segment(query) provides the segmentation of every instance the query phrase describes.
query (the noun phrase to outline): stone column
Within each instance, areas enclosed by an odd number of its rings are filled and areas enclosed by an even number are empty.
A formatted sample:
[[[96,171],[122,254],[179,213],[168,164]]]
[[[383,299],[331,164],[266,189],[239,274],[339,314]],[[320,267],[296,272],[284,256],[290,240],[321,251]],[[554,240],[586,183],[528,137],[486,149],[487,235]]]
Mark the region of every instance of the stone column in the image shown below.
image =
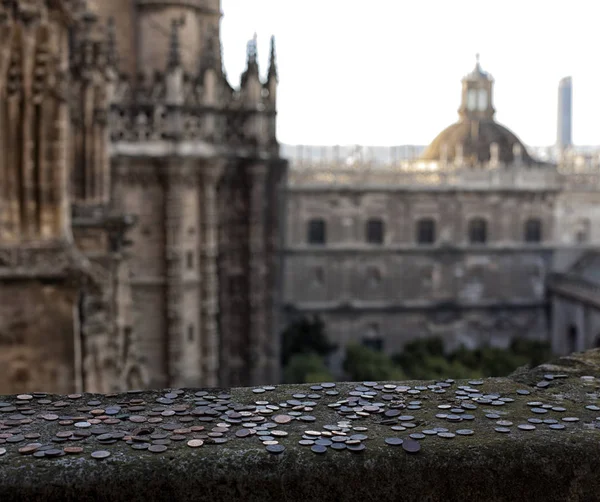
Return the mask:
[[[217,186],[225,166],[223,162],[218,161],[210,164],[203,168],[201,176],[202,204],[203,205],[201,234],[202,238],[201,260],[202,274],[202,295],[201,299],[202,325],[200,332],[202,339],[202,385],[207,386],[218,386],[219,358],[219,337],[217,321],[217,316],[219,312],[219,289],[217,265],[218,251],[218,227],[219,223],[218,214]]]
[[[166,280],[167,338],[166,342],[167,354],[167,386],[180,386],[182,374],[180,364],[182,357],[182,318],[181,314],[183,290],[182,277],[182,220],[183,216],[182,197],[182,178],[176,166],[168,166],[165,182],[165,238]]]
[[[250,202],[249,213],[250,218],[249,233],[249,287],[250,317],[249,335],[250,343],[249,347],[250,379],[249,384],[254,385],[272,383],[266,381],[268,373],[268,353],[273,348],[269,346],[269,332],[271,328],[267,322],[267,309],[269,305],[269,285],[267,279],[266,220],[265,209],[267,205],[266,196],[266,176],[268,169],[263,163],[249,166],[248,173],[250,181]]]

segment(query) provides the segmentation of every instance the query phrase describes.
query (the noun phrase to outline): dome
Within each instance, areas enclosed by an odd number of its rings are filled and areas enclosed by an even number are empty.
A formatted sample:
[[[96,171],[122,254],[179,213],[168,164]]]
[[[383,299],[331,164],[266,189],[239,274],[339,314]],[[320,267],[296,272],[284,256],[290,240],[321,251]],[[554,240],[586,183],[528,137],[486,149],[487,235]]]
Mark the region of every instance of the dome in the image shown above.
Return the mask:
[[[529,165],[534,162],[527,152],[526,148],[514,133],[493,120],[467,120],[460,121],[443,130],[426,149],[422,155],[420,160],[431,161],[442,161],[444,146],[446,144],[447,152],[446,159],[450,162],[454,161],[460,144],[462,148],[462,156],[466,164],[473,164],[490,162],[492,145],[496,144],[498,148],[498,161],[507,164],[514,162],[515,152],[520,147],[522,162]]]

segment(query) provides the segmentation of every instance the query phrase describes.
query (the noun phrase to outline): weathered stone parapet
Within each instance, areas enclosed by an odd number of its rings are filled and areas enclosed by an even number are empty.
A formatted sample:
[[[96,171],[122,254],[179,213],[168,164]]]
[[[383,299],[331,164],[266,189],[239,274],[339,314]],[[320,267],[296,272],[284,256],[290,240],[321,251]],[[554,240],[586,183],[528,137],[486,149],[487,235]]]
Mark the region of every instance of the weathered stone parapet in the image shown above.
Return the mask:
[[[115,395],[42,395],[0,396],[0,500],[7,501],[27,500],[62,501],[120,500],[301,501],[407,500],[424,501],[478,500],[577,501],[597,500],[600,492],[600,408],[597,401],[600,384],[600,351],[596,350],[563,359],[510,377],[467,382],[342,383],[314,386],[303,385],[207,391],[183,390],[137,392]],[[320,436],[322,448],[298,444],[304,435],[311,442]],[[408,435],[417,433],[421,451],[409,453],[415,442]],[[405,444],[392,447],[385,438],[402,438]],[[269,449],[283,452],[269,452],[262,441],[271,441]],[[276,410],[255,402],[266,401]],[[339,452],[331,445],[345,444]],[[207,435],[215,426],[220,433]]]

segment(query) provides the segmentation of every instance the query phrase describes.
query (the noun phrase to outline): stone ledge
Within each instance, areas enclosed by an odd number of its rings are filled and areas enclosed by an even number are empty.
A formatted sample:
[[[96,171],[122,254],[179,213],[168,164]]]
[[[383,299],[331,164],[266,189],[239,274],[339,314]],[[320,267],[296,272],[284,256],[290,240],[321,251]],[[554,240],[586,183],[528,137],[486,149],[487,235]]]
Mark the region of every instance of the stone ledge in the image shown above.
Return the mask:
[[[153,391],[115,395],[0,397],[0,433],[6,453],[0,457],[0,501],[98,501],[208,500],[213,501],[385,501],[389,500],[442,501],[459,500],[490,501],[513,500],[542,501],[598,500],[600,492],[600,420],[598,393],[600,385],[600,351],[596,350],[562,359],[512,376],[470,383],[458,380],[447,387],[426,388],[434,382],[404,382],[389,392],[364,384],[339,383],[333,388],[312,390],[308,385],[282,385],[258,394],[251,389],[211,390],[211,394],[187,389],[173,393]],[[315,421],[292,420],[273,429],[289,435],[275,438],[286,450],[279,454],[269,453],[256,435],[237,437],[235,433],[246,426],[231,424],[226,444],[210,444],[205,434],[225,419],[220,416],[231,403],[249,404],[259,400],[279,404],[294,399],[303,403],[309,400],[319,404],[296,410],[304,417],[313,416]],[[310,447],[297,444],[306,431],[332,432],[322,426],[346,420],[353,427],[367,427],[347,434],[365,434],[369,439],[354,439],[366,446],[363,451],[334,450],[329,446],[324,454],[313,453]],[[419,440],[421,451],[411,455],[400,446],[388,446],[383,438],[398,437],[408,440],[411,433],[438,428],[473,431],[472,435],[447,438],[431,435]],[[124,438],[108,439],[99,432],[137,434],[135,444],[151,440],[146,432],[172,435],[166,451],[159,453],[133,449]],[[28,443],[51,445],[58,453],[66,446],[82,447],[83,452],[44,459],[17,452]],[[267,414],[237,407],[234,413],[249,412],[247,417],[228,414],[229,421],[274,421],[274,415],[288,415],[297,404],[293,403]],[[397,411],[412,418],[387,417],[398,426],[408,420],[417,426],[398,432],[379,422],[385,419],[374,404],[390,415],[397,413],[389,406],[403,402],[406,407]],[[350,391],[365,402],[361,418],[350,418],[356,411],[326,406],[349,397]],[[565,427],[558,431],[541,422],[530,431],[517,428],[529,420],[554,420]],[[89,438],[54,443],[58,431],[90,434]],[[508,433],[495,432],[497,419],[485,417],[492,412],[513,423]],[[441,413],[467,417],[459,423],[435,416]],[[109,457],[98,461],[90,455],[97,450],[109,451]],[[194,437],[203,438],[204,445],[195,449],[186,445]],[[437,408],[447,403],[463,409],[463,413]],[[535,401],[557,408],[536,414],[543,405],[527,405]],[[74,425],[88,420],[100,422],[84,428]],[[408,409],[410,401],[421,401],[421,409]],[[205,431],[189,431],[190,426],[205,426]],[[168,423],[185,430],[175,433],[169,429]],[[471,399],[456,399],[456,390],[464,397],[471,394]],[[213,410],[221,394],[221,410]],[[70,416],[73,423],[58,423]],[[579,421],[564,421],[565,417],[576,417]],[[327,395],[326,391],[338,391],[339,395]],[[20,435],[32,435],[17,443]]]

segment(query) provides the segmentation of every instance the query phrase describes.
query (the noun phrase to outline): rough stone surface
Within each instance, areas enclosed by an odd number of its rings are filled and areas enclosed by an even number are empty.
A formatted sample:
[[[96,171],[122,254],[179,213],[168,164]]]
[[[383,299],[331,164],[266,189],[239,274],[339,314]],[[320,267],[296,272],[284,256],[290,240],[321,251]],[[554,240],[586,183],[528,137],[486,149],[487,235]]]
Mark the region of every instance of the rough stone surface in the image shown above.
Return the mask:
[[[337,423],[344,418],[326,405],[347,397],[349,392],[364,384],[337,383],[338,396],[323,395],[310,413],[317,421],[308,424],[295,420],[276,428],[289,434],[276,439],[287,448],[279,455],[270,454],[256,437],[235,437],[242,425],[232,425],[226,444],[188,448],[185,441],[172,441],[166,452],[158,454],[132,450],[123,440],[109,445],[98,445],[95,436],[77,443],[85,450],[79,455],[40,459],[16,453],[26,443],[0,445],[8,451],[0,459],[0,501],[26,500],[65,501],[130,500],[292,501],[387,500],[484,500],[573,501],[595,500],[600,489],[600,431],[597,427],[599,412],[584,408],[597,403],[600,373],[600,351],[596,350],[561,359],[530,371],[522,370],[507,378],[488,379],[479,383],[455,382],[443,393],[406,394],[406,401],[416,399],[422,402],[422,409],[401,412],[412,415],[416,428],[398,433],[379,423],[382,417],[373,415],[351,421],[353,427],[367,427],[366,449],[360,453],[328,449],[322,456],[297,443],[305,430],[323,431],[323,425]],[[497,393],[515,400],[498,407],[481,404],[472,412],[474,420],[455,425],[435,417],[440,403],[455,402],[454,392],[461,384],[485,393]],[[99,408],[107,408],[109,403],[144,400],[147,411],[134,412],[143,416],[167,392],[150,391],[142,393],[114,395],[48,396],[44,399],[69,403],[57,413],[67,415],[91,400],[100,400]],[[443,426],[453,431],[469,427],[475,434],[449,440],[431,435],[421,440],[421,452],[409,456],[402,448],[385,445],[384,437],[397,436],[406,439],[411,432]],[[230,389],[231,402],[246,403],[265,401],[278,404],[298,393],[307,395],[316,392],[303,385],[277,387],[257,395],[252,389]],[[61,427],[57,422],[39,419],[52,405],[20,400],[13,396],[0,397],[0,403],[24,403],[33,409],[32,424],[19,426],[22,433],[36,431],[42,436],[34,441],[46,444]],[[533,432],[519,430],[516,426],[535,416],[526,402],[537,401],[565,408],[565,412],[547,413],[566,426],[562,431],[539,425]],[[495,421],[484,417],[490,407],[514,423],[509,434],[494,433]],[[193,410],[196,390],[187,389],[165,407],[187,404]],[[127,431],[149,424],[133,424],[128,418],[135,413],[122,411],[120,424],[111,427]],[[106,450],[112,454],[102,461],[91,458],[92,451]],[[434,382],[404,382],[406,389]],[[8,414],[0,410],[0,423],[6,424]],[[177,423],[179,416],[170,416],[162,421]],[[579,417],[579,422],[562,421],[566,416]],[[529,390],[529,395],[518,395],[517,390]],[[550,382],[546,388],[538,387],[540,381]],[[212,389],[211,394],[217,396],[225,391]],[[273,414],[292,411],[290,406]],[[566,375],[566,378],[552,378],[547,375]],[[194,425],[202,424],[194,415]],[[68,442],[55,446],[62,449]]]

